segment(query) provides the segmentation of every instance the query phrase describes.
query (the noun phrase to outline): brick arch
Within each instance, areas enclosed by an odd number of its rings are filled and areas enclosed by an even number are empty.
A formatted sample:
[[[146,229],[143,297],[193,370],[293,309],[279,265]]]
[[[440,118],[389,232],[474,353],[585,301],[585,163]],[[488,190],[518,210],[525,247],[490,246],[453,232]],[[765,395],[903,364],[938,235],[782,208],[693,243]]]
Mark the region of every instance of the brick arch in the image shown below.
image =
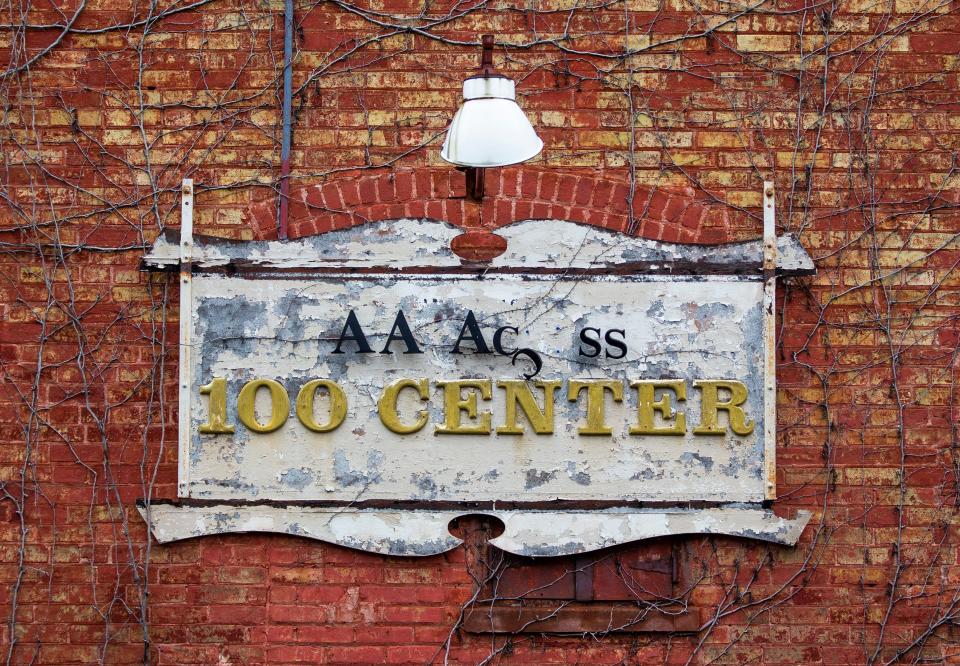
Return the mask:
[[[541,168],[517,167],[487,170],[485,193],[482,209],[466,199],[464,174],[450,167],[446,168],[403,169],[386,172],[363,172],[312,185],[292,188],[288,229],[288,238],[295,239],[382,220],[406,218],[439,220],[467,228],[499,228],[525,219],[558,219],[624,232],[628,227],[627,202],[629,187],[625,180],[593,172],[566,172]],[[692,188],[680,189],[640,187],[636,188],[633,205],[637,236],[672,242],[709,244],[736,240],[726,205],[698,198]],[[257,239],[276,239],[276,202],[272,199],[252,206],[250,216]]]

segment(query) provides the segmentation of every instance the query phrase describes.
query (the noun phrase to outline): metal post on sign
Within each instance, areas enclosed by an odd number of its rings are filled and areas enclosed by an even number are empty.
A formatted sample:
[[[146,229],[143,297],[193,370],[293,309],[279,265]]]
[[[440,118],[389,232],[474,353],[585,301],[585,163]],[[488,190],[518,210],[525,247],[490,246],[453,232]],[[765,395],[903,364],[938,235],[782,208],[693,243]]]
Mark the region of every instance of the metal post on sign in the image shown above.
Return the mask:
[[[191,386],[192,380],[191,365],[192,297],[193,216],[193,179],[183,179],[181,192],[180,273],[179,342],[179,385],[178,450],[178,497],[185,497],[189,496],[189,464],[191,409]]]
[[[775,361],[776,343],[775,310],[776,306],[776,280],[777,248],[775,206],[775,190],[773,181],[765,181],[763,189],[763,238],[764,324],[765,357],[764,362],[764,445],[765,500],[776,500],[776,365]]]

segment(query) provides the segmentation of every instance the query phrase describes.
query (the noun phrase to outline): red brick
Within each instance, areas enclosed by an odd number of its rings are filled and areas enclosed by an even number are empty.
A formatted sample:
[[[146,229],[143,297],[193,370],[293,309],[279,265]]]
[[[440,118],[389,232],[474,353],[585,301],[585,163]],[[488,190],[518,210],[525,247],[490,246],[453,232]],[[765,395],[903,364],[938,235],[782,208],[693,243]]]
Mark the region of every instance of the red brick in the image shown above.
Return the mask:
[[[530,218],[557,218],[626,231],[628,183],[636,175],[632,233],[668,241],[712,244],[760,237],[759,191],[764,177],[776,180],[779,229],[794,230],[820,267],[817,276],[778,282],[778,515],[812,510],[813,522],[796,548],[714,537],[683,538],[685,565],[699,576],[686,608],[709,628],[692,635],[532,636],[511,640],[453,632],[449,663],[497,662],[538,664],[559,663],[862,663],[880,639],[879,618],[896,594],[877,661],[885,663],[936,623],[960,584],[953,450],[956,419],[956,234],[960,188],[950,177],[955,146],[957,11],[916,13],[910,2],[809,12],[804,26],[798,4],[744,14],[733,31],[697,36],[696,15],[670,3],[651,13],[637,5],[518,12],[488,5],[446,22],[447,5],[424,9],[406,0],[390,0],[365,17],[325,4],[298,15],[300,46],[333,66],[298,61],[290,198],[290,237],[299,238],[387,219],[426,217],[478,230]],[[294,537],[248,534],[151,545],[133,506],[158,458],[153,498],[176,498],[177,287],[138,271],[143,248],[163,226],[178,228],[177,179],[195,178],[195,233],[232,238],[276,239],[278,163],[276,78],[278,17],[267,8],[246,10],[240,27],[226,6],[158,17],[147,41],[139,30],[100,30],[142,16],[110,3],[83,12],[74,31],[5,87],[7,141],[2,186],[7,214],[0,223],[0,477],[16,498],[37,357],[43,358],[24,509],[28,537],[20,579],[20,514],[10,497],[0,503],[0,603],[9,611],[17,579],[17,643],[10,663],[144,663],[140,613],[149,621],[148,662],[160,664],[427,663],[445,643],[472,588],[463,550],[428,558],[391,559]],[[438,136],[458,104],[460,79],[476,68],[477,52],[464,44],[487,30],[506,36],[495,61],[518,82],[520,102],[546,143],[543,155],[520,165],[488,170],[484,203],[465,202],[464,173],[437,160]],[[792,71],[802,33],[808,54],[823,33],[836,34],[828,82]],[[901,661],[955,662],[947,629]],[[146,179],[139,119],[124,107],[142,91],[156,193]],[[428,29],[363,44],[377,29],[370,17]],[[648,36],[668,42],[627,63],[621,51]],[[26,54],[38,54],[59,31],[26,30]],[[30,24],[62,23],[58,14],[34,6]],[[634,119],[635,171],[623,165]],[[36,318],[45,316],[50,338],[41,342]],[[145,612],[134,572],[147,581]],[[907,564],[890,588],[898,553]],[[907,506],[900,507],[900,455]],[[102,431],[85,405],[107,418]],[[117,520],[117,497],[128,522]],[[11,642],[3,622],[0,645]],[[154,341],[165,335],[165,357]]]
[[[332,647],[327,649],[325,653],[329,663],[340,664],[381,664],[386,662],[386,652],[383,648],[370,646],[358,646],[356,647]]]

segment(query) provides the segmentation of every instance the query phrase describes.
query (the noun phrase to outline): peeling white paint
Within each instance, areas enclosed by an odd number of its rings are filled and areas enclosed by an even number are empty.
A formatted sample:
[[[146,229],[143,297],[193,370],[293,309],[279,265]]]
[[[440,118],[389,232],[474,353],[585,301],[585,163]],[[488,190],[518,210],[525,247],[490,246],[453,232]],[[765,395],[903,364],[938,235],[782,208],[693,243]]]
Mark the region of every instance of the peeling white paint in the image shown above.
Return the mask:
[[[456,548],[462,542],[449,533],[448,526],[454,519],[469,514],[491,516],[503,522],[506,531],[489,543],[510,553],[535,557],[571,555],[645,539],[682,534],[714,534],[757,539],[789,546],[794,546],[812,514],[801,510],[794,519],[782,518],[765,509],[729,508],[658,510],[646,509],[615,509],[584,511],[440,511],[293,506],[245,505],[180,506],[169,504],[153,504],[150,509],[151,531],[160,543],[216,534],[242,532],[266,532],[296,535],[376,553],[409,556],[435,555]],[[147,520],[146,509],[140,506],[140,514]]]
[[[193,406],[188,496],[201,499],[492,501],[594,500],[758,502],[764,500],[762,281],[715,276],[692,279],[658,277],[644,278],[536,279],[500,276],[483,279],[436,276],[360,279],[349,276],[322,276],[308,280],[228,277],[201,273],[194,277]],[[534,348],[544,358],[541,380],[612,379],[623,383],[623,402],[605,401],[612,437],[578,435],[585,417],[584,400],[569,402],[565,383],[555,396],[555,433],[536,436],[522,417],[526,435],[436,435],[433,428],[444,419],[439,381],[469,377],[493,380],[493,400],[480,402],[480,409],[490,411],[493,428],[504,424],[504,391],[495,387],[498,380],[520,379],[529,366],[497,354],[450,353],[470,308],[476,314],[489,345],[495,328],[511,324],[521,330],[510,346]],[[237,421],[235,404],[242,385],[257,378],[275,379],[286,387],[292,404],[301,385],[314,378],[334,379],[348,399],[347,419],[336,431],[313,433],[292,416],[281,429],[269,434],[252,433]],[[628,388],[631,380],[663,378],[687,380],[687,400],[674,406],[687,418],[686,436],[640,436],[627,434],[636,417],[636,392]],[[744,407],[756,426],[749,436],[707,436],[692,434],[700,418],[700,396],[692,382],[699,379],[725,379],[745,382],[752,395]],[[431,385],[429,402],[421,402],[411,390],[403,395],[399,410],[404,422],[413,422],[421,408],[429,411],[430,423],[418,433],[397,435],[381,422],[376,404],[386,385],[403,378],[427,378]],[[208,402],[198,391],[216,376],[227,380],[228,421],[237,428],[234,434],[204,435],[197,428],[207,420]],[[601,330],[622,329],[629,349],[623,360],[582,358],[579,332],[587,325]],[[391,354],[380,354],[398,310],[402,309],[425,354],[403,354],[404,343],[394,341]],[[345,343],[348,354],[332,353],[350,310],[354,310],[375,353],[357,355],[354,343]],[[262,414],[269,414],[269,394],[263,390],[257,395]]]
[[[424,220],[402,219],[375,223],[291,241],[236,242],[197,237],[193,261],[198,268],[212,268],[238,262],[261,268],[384,268],[395,271],[413,267],[460,267],[465,262],[450,249],[450,242],[464,230],[448,224]],[[670,273],[673,265],[680,263],[719,267],[737,264],[756,264],[758,272],[764,255],[761,240],[707,246],[671,243],[627,236],[609,230],[557,220],[530,220],[509,225],[495,231],[509,242],[507,252],[494,260],[488,268],[594,269],[637,263],[650,264],[644,270]],[[808,274],[814,271],[812,260],[792,233],[778,237],[778,272],[783,275]],[[150,268],[176,267],[179,260],[179,245],[173,233],[158,238],[143,263]]]

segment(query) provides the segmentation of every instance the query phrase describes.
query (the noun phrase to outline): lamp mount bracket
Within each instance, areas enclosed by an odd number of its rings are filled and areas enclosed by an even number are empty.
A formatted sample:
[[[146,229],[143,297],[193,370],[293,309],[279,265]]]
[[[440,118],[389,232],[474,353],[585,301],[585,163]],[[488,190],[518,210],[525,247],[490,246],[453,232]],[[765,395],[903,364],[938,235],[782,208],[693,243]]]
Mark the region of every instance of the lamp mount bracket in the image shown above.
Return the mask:
[[[494,77],[501,76],[494,67],[493,62],[494,34],[486,34],[482,36],[482,49],[480,69],[478,75],[484,77]]]

